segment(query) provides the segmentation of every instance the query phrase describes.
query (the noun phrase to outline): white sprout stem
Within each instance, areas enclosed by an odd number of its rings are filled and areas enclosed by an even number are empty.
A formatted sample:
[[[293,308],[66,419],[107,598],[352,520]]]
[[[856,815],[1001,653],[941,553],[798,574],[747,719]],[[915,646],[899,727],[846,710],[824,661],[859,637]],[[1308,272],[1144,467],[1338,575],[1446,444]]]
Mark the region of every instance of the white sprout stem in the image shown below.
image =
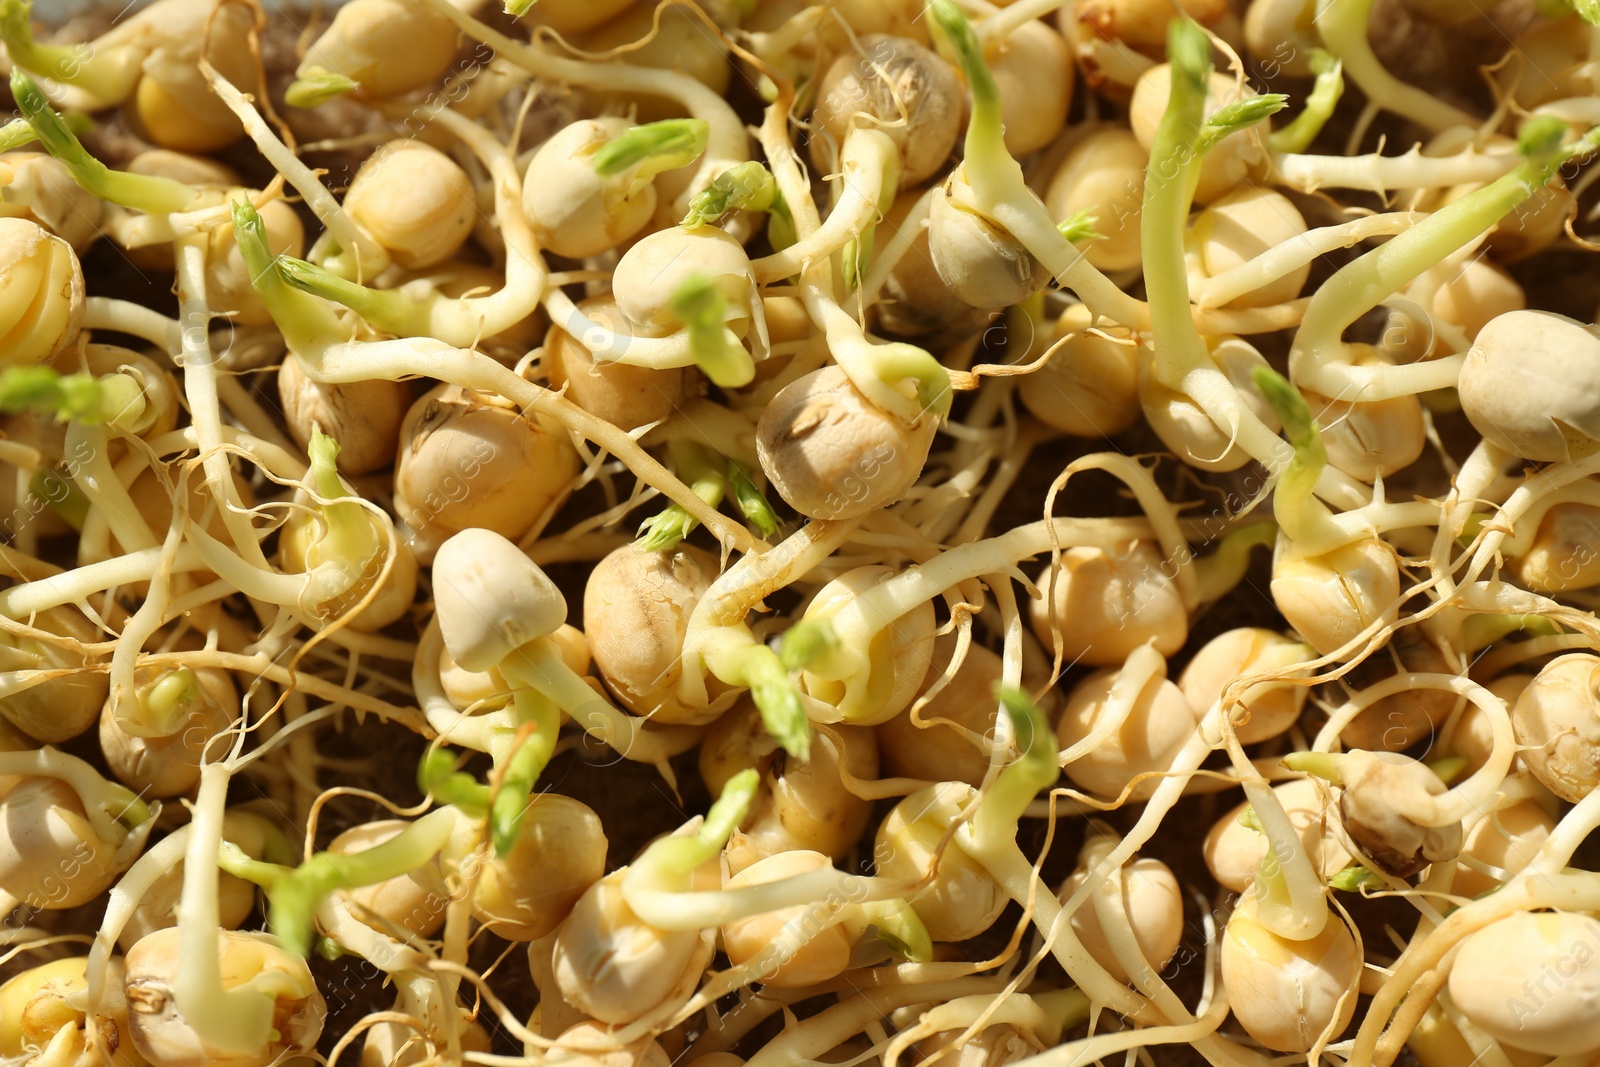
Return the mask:
[[[202,59],[200,69],[217,95],[241,121],[247,134],[270,163],[301,196],[305,203],[342,249],[356,254],[360,276],[375,275],[389,264],[390,256],[386,249],[358,226],[313,170],[285,146],[247,97]]]
[[[1191,298],[1198,307],[1207,309],[1220,307],[1239,297],[1252,292],[1335,250],[1349,248],[1368,239],[1403,232],[1427,216],[1423,213],[1408,211],[1371,215],[1337,225],[1317,228],[1298,235],[1227,271],[1198,281],[1192,288]]]
[[[1380,63],[1368,42],[1368,24],[1374,0],[1317,0],[1315,24],[1328,48],[1342,61],[1346,75],[1360,87],[1369,100],[1396,114],[1409,119],[1437,134],[1453,127],[1478,128],[1481,120],[1391,75]]]
[[[133,714],[124,710],[127,701],[137,701],[135,690],[135,672],[139,656],[145,644],[163,626],[169,605],[174,562],[183,544],[184,524],[174,521],[169,528],[165,541],[160,548],[156,567],[147,586],[145,598],[133,615],[126,621],[116,642],[109,669],[109,706],[112,713],[119,721]]]
[[[154,547],[161,542],[153,533],[109,461],[109,439],[103,426],[74,421],[67,426],[65,453],[78,462],[73,480],[93,508],[103,514],[124,550],[138,551]]]
[[[1023,907],[1032,909],[1034,926],[1045,934],[1046,946],[1078,987],[1088,994],[1093,1003],[1142,1022],[1159,1022],[1160,1015],[1144,998],[1117,981],[1086,950],[1070,924],[1070,915],[1036,873],[1032,865],[1013,841],[976,842],[968,832],[971,823],[966,823],[957,833],[956,844],[981,863],[1006,893]]]
[[[289,574],[255,568],[245,563],[232,551],[191,519],[188,524],[187,547],[203,562],[204,566],[234,585],[237,590],[252,598],[292,609],[300,607],[313,587],[313,574],[324,571],[329,566],[342,570],[337,564],[326,564],[309,573]],[[361,575],[357,573],[343,577],[346,587]],[[339,592],[331,592],[329,596],[337,596]]]
[[[226,798],[231,772],[226,764],[214,763],[203,766],[184,855],[184,871],[178,923],[183,963],[173,983],[176,1005],[185,1022],[207,1045],[225,1053],[250,1054],[267,1045],[277,1000],[250,982],[229,990],[224,987],[220,963],[217,862],[222,838]]]
[[[907,425],[915,425],[930,415],[915,396],[906,394],[888,381],[882,371],[894,360],[890,349],[902,351],[908,346],[873,345],[868,339],[860,323],[835,301],[830,291],[816,284],[817,275],[832,270],[827,263],[815,264],[806,271],[802,283],[803,299],[812,318],[821,325],[829,352],[857,390],[875,405],[895,416]]]
[[[1577,97],[1551,101],[1536,108],[1529,114],[1534,117],[1548,115],[1573,124],[1594,125],[1600,122],[1600,98],[1592,97]]]
[[[843,645],[863,655],[874,635],[903,615],[962,582],[988,574],[1013,573],[1019,561],[1051,551],[1058,545],[1113,548],[1151,534],[1147,520],[1055,518],[1022,525],[995,537],[952,547],[928,562],[904,570],[858,594],[833,617],[833,626]]]
[[[303,690],[306,694],[328,702],[333,707],[346,707],[373,714],[383,720],[400,723],[421,736],[430,737],[434,732],[424,717],[414,708],[392,704],[367,694],[343,687],[309,672],[291,670],[274,662],[266,652],[245,655],[206,648],[205,650],[146,654],[144,663],[152,668],[213,667],[244,673],[287,687]]]
[[[1328,515],[1325,522],[1321,522],[1322,533],[1314,537],[1295,537],[1292,547],[1296,558],[1315,558],[1344,545],[1376,537],[1382,533],[1400,529],[1435,528],[1441,512],[1436,502],[1419,500],[1406,502],[1376,501],[1351,510]]]
[[[243,509],[227,452],[223,450],[223,437],[220,404],[216,389],[216,358],[210,346],[208,326],[212,314],[206,300],[205,267],[207,237],[186,237],[175,246],[182,343],[180,361],[184,374],[184,388],[208,486],[239,557],[249,566],[263,570],[269,569],[249,514]]]
[[[1027,186],[1020,164],[1003,150],[970,154],[963,159],[961,168],[970,186],[976,207],[998,226],[1012,235],[1033,255],[1060,284],[1072,290],[1094,315],[1136,329],[1147,329],[1151,319],[1148,305],[1128,295],[1086,259],[1084,253],[1060,232],[1042,200]]]
[[[917,881],[851,875],[830,866],[769,882],[716,891],[675,891],[650,884],[661,880],[646,864],[634,864],[623,877],[620,889],[630,909],[646,924],[665,931],[707,930],[738,920],[831,899],[861,903],[902,898],[916,891]]]
[[[307,462],[294,452],[232,426],[224,425],[221,429],[223,441],[230,449],[248,454],[254,465],[277,478],[287,482],[299,482],[305,477],[308,467]],[[150,439],[146,442],[157,456],[168,456],[187,450],[198,448],[199,436],[193,426],[185,426]]]
[[[647,337],[617,332],[588,316],[561,289],[552,287],[543,294],[543,304],[553,323],[588,350],[597,362],[613,362],[656,369],[670,369],[694,366],[696,361],[687,330],[680,330],[663,337]],[[738,338],[725,329],[725,335],[733,343],[739,343]]]
[[[486,753],[495,753],[501,746],[501,737],[515,737],[517,721],[513,711],[508,707],[468,714],[456,708],[450,701],[443,688],[438,669],[440,654],[443,649],[442,637],[435,616],[429,622],[418,644],[412,679],[417,703],[441,742]]]
[[[810,264],[826,260],[879,218],[884,207],[885,177],[900,170],[900,150],[893,140],[881,130],[855,126],[846,137],[841,150],[841,172],[838,177],[843,189],[823,225],[785,249],[753,261],[752,268],[759,282],[767,284],[798,274]]]
[[[1515,169],[1522,159],[1513,147],[1483,151],[1471,148],[1449,156],[1438,157],[1424,156],[1419,146],[1400,156],[1367,155],[1345,156],[1313,154],[1281,154],[1273,156],[1273,163],[1281,183],[1302,192],[1314,192],[1323,188],[1351,188],[1380,194],[1389,190],[1426,189],[1492,181]]]
[[[1536,189],[1531,174],[1544,172],[1531,162],[1447,208],[1434,213],[1393,240],[1341,268],[1311,299],[1290,353],[1291,375],[1300,386],[1341,400],[1375,401],[1455,386],[1466,356],[1458,355],[1407,365],[1357,366],[1348,361],[1350,348],[1342,339],[1343,332],[1361,316],[1407,286],[1435,264],[1489,230]]]
[[[1378,701],[1395,694],[1423,690],[1444,690],[1466,698],[1484,713],[1491,729],[1492,747],[1482,767],[1469,777],[1440,796],[1428,799],[1428,811],[1406,812],[1407,816],[1422,825],[1441,826],[1459,822],[1479,812],[1492,809],[1503,782],[1512,769],[1518,748],[1505,701],[1467,677],[1444,674],[1405,672],[1365,689],[1330,714],[1329,720],[1319,732],[1312,747],[1313,751],[1330,752],[1342,731],[1359,713]]]
[[[1150,524],[1163,553],[1163,574],[1170,567],[1186,609],[1193,612],[1201,604],[1201,592],[1196,570],[1192,565],[1194,553],[1179,525],[1176,508],[1166,498],[1145,467],[1130,457],[1114,452],[1101,452],[1085,457],[1069,465],[1057,485],[1064,486],[1066,477],[1084,470],[1102,470],[1122,481],[1134,495]]]
[[[1411,940],[1372,1000],[1350,1050],[1348,1063],[1391,1065],[1413,1026],[1446,979],[1449,969],[1437,966],[1449,950],[1469,934],[1516,912],[1546,908],[1580,912],[1600,909],[1600,877],[1593,872],[1563,871],[1572,850],[1600,820],[1600,790],[1573,807],[1539,850],[1532,862],[1497,891],[1456,909],[1426,937]],[[1578,833],[1575,839],[1562,834],[1569,825]]]
[[[498,666],[508,683],[535,690],[556,704],[584,730],[627,759],[664,766],[668,759],[692,748],[701,738],[704,730],[690,726],[646,726],[645,721],[622,712],[592,688],[566,665],[553,641],[538,638],[512,652]]]
[[[1017,0],[1008,6],[972,24],[974,32],[985,46],[1003,40],[1033,20],[1047,17],[1068,4],[1073,0]]]
[[[321,899],[315,912],[316,925],[333,941],[343,949],[365,960],[387,975],[396,976],[403,973],[426,970],[430,956],[403,942],[384,934],[363,922],[356,916],[347,900],[340,893],[331,893]]]
[[[1082,1064],[1099,1062],[1119,1052],[1136,1050],[1162,1044],[1191,1045],[1204,1054],[1216,1038],[1216,1032],[1227,1017],[1229,1008],[1225,989],[1219,989],[1218,994],[1200,1017],[1191,1022],[1146,1027],[1091,1036],[1064,1043],[1044,1052],[1012,1062],[1012,1067],[1077,1067]],[[1262,1057],[1259,1062],[1271,1062]]]
[[[128,301],[100,296],[88,296],[85,301],[84,329],[113,331],[130,335],[145,341],[170,355],[181,350],[183,328],[179,322],[156,311]]]
[[[741,524],[733,522],[695,494],[624,431],[585,410],[555,392],[526,380],[488,355],[451,346],[427,337],[331,344],[314,353],[299,352],[312,379],[329,383],[348,383],[373,379],[436,378],[464,388],[501,395],[527,412],[543,413],[614,455],[638,478],[679,504],[724,544],[746,553],[764,546]]]
[[[1539,498],[1574,482],[1600,472],[1600,454],[1572,463],[1554,464],[1543,468],[1538,479],[1529,481],[1518,487],[1497,510],[1494,523],[1485,532],[1473,556],[1471,564],[1462,582],[1470,582],[1493,565],[1506,539]],[[1463,495],[1461,505],[1465,513],[1469,513],[1474,499]],[[1495,472],[1485,471],[1485,481],[1490,480]]]
[[[492,336],[524,320],[535,311],[547,286],[548,270],[522,207],[522,185],[513,156],[484,126],[448,108],[431,114],[431,118],[466,144],[487,169],[494,184],[495,217],[505,244],[505,284],[496,292],[486,296],[451,299],[433,295],[420,306],[413,332],[427,334],[461,347],[470,346],[483,337]]]
[[[92,595],[114,587],[149,581],[162,563],[162,550],[160,546],[85,565],[54,575],[0,590],[0,616],[21,620],[50,608],[82,601]],[[206,569],[209,565],[187,544],[171,563],[173,572]]]
[[[86,977],[87,1013],[92,1017],[98,1014],[105,992],[106,972],[120,936],[133,917],[143,897],[154,885],[183,861],[191,829],[183,825],[146,850],[124,873],[110,890],[104,914],[88,954]]]
[[[1575,851],[1600,824],[1600,789],[1589,794],[1565,814],[1550,835],[1540,846],[1533,859],[1516,877],[1519,882],[1530,882],[1560,873],[1568,866]],[[1600,877],[1590,873],[1589,878],[1600,881]]]
[[[992,994],[980,994],[951,999],[938,1004],[921,1013],[916,1023],[899,1032],[889,1041],[882,1058],[883,1067],[899,1067],[900,1055],[916,1042],[943,1031],[963,1031],[969,1039],[985,1029],[1006,1025],[1036,1036],[1058,1034],[1059,1025],[1034,997],[1025,993],[1013,993],[1001,999]]]
[[[451,20],[464,35],[489,45],[502,58],[547,81],[627,94],[664,97],[682,106],[691,116],[709,123],[708,143],[691,180],[672,210],[680,217],[689,210],[689,201],[723,170],[749,159],[749,147],[744,125],[732,107],[718,94],[694,78],[679,71],[648,68],[620,62],[590,62],[556,56],[540,48],[498,32],[446,0],[421,0],[424,6]]]
[[[1107,879],[1092,895],[1092,905],[1113,954],[1136,988],[1156,1005],[1171,1023],[1182,1025],[1197,1021],[1146,957],[1124,906],[1127,870],[1119,865],[1113,877]],[[1208,1062],[1227,1063],[1265,1067],[1273,1061],[1261,1053],[1241,1047],[1224,1037],[1209,1035],[1206,1040]],[[1115,838],[1101,836],[1084,845],[1080,862],[1087,867],[1097,864],[1115,848]]]
[[[1196,730],[1171,761],[1167,772],[1152,794],[1138,820],[1105,860],[1094,867],[1064,907],[1069,915],[1075,912],[1113,869],[1122,865],[1156,832],[1162,820],[1181,799],[1188,780],[1222,739],[1248,798],[1275,849],[1277,861],[1288,890],[1289,902],[1287,908],[1267,907],[1265,900],[1259,916],[1261,924],[1279,936],[1295,941],[1317,937],[1328,918],[1323,885],[1277,795],[1245,755],[1231,729],[1225,729],[1220,702],[1209,709]]]
[[[823,331],[829,353],[853,384],[870,402],[912,426],[927,415],[916,398],[897,390],[880,372],[893,351],[905,352],[911,346],[874,346],[867,338],[861,324],[839,306],[834,296],[832,260],[814,259],[806,264],[800,278],[801,297],[813,322]],[[789,207],[800,243],[806,241],[823,228],[806,179],[789,142],[786,115],[776,103],[768,108],[759,135],[775,180]]]
[[[158,215],[120,213],[113,216],[112,235],[119,245],[129,249],[170,244],[187,237],[202,235],[219,225],[228,224],[230,210],[226,202],[218,200],[222,195],[221,190],[205,190],[196,193],[195,206],[184,211]],[[276,192],[246,192],[256,206],[276,198]]]
[[[113,812],[121,813],[144,808],[133,793],[117,783],[109,781],[82,759],[62,752],[50,745],[28,751],[0,752],[0,777],[46,777],[58,779],[69,785],[82,801],[85,813],[96,836],[108,844],[120,845],[130,835]]]
[[[826,1053],[857,1034],[873,1022],[898,1009],[918,1004],[943,1002],[953,998],[972,995],[994,995],[995,978],[988,976],[971,976],[952,980],[876,987],[869,986],[807,1018],[802,1024],[787,1026],[751,1056],[746,1067],[799,1067],[817,1062]]]
[[[1089,733],[1081,739],[1058,753],[1058,762],[1063,769],[1100,747],[1123,727],[1147,685],[1154,679],[1165,679],[1167,672],[1166,658],[1146,643],[1133,650],[1121,666]]]
[[[1535,497],[1518,518],[1515,524],[1507,523],[1507,531],[1497,551],[1505,558],[1521,557],[1532,548],[1543,519],[1552,508],[1564,503],[1581,503],[1600,508],[1600,484],[1588,479],[1557,486],[1551,491]],[[1501,524],[1497,515],[1495,525]]]
[[[680,659],[682,670],[675,695],[688,707],[707,707],[710,701],[706,683],[705,652],[728,638],[727,630],[736,630],[733,640],[751,641],[743,622],[751,610],[773,592],[797,580],[831,556],[860,525],[860,520],[814,520],[763,554],[749,553],[718,577],[697,602],[687,625]]]
[[[888,239],[881,244],[875,254],[868,273],[859,288],[857,297],[862,307],[869,307],[877,302],[878,295],[896,267],[910,251],[923,230],[935,197],[942,195],[942,187],[936,184],[927,189],[914,203]]]

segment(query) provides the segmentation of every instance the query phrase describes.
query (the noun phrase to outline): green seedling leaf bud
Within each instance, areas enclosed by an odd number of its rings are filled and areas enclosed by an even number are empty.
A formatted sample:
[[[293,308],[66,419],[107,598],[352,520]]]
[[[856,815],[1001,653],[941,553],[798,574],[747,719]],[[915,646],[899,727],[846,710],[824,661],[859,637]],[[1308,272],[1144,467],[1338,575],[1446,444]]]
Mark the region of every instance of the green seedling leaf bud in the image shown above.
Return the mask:
[[[1287,107],[1288,98],[1286,94],[1271,93],[1243,98],[1220,109],[1203,125],[1197,145],[1197,151],[1202,154],[1224,138],[1237,131],[1245,129]]]
[[[1552,115],[1536,115],[1524,122],[1518,132],[1517,143],[1517,152],[1530,159],[1537,160],[1559,150],[1570,127],[1567,122]]]
[[[824,618],[806,618],[796,623],[786,631],[780,643],[779,655],[784,666],[791,671],[806,670],[820,665],[839,648],[839,641],[830,621]]]
[[[98,377],[84,372],[61,376],[49,366],[11,367],[0,373],[0,411],[54,415],[57,421],[93,424],[116,422],[131,430],[145,411],[143,392],[133,379],[120,373]]]
[[[0,410],[8,414],[27,413],[53,415],[60,421],[100,422],[100,398],[95,378],[88,374],[61,375],[50,366],[42,366],[12,367],[0,372]]]
[[[1168,59],[1176,75],[1181,76],[1186,88],[1200,100],[1204,99],[1208,79],[1212,68],[1210,40],[1202,27],[1190,17],[1176,17],[1169,22],[1167,46]],[[1173,91],[1175,97],[1178,90],[1178,82],[1175,77]]]
[[[778,531],[778,519],[769,502],[744,467],[730,460],[727,478],[733,494],[734,501],[740,512],[755,528],[762,538],[769,538]]]
[[[864,910],[869,918],[869,924],[880,940],[908,962],[925,963],[933,959],[932,939],[926,927],[914,909],[904,901],[883,901],[865,905]]]
[[[671,119],[633,127],[614,138],[594,153],[592,161],[596,173],[602,177],[614,177],[633,167],[649,163],[651,174],[684,166],[696,159],[705,149],[709,134],[709,123],[702,119]]]
[[[1346,892],[1357,892],[1367,886],[1382,887],[1386,884],[1381,876],[1359,864],[1346,867],[1328,879],[1329,888]]]
[[[1253,381],[1283,425],[1289,441],[1298,453],[1320,450],[1320,434],[1304,397],[1285,377],[1268,368],[1257,368],[1251,376]]]
[[[672,309],[689,333],[691,350],[697,364],[713,383],[723,388],[736,388],[748,384],[754,378],[754,363],[747,351],[731,342],[724,324],[726,320],[726,299],[722,290],[709,276],[696,273],[687,278],[672,295]]]
[[[798,236],[791,212],[780,191],[776,191],[768,214],[767,231],[769,242],[775,252],[789,248],[797,242]]]
[[[375,885],[406,873],[430,861],[446,845],[460,815],[449,807],[434,810],[381,843],[358,852],[319,852],[295,869],[276,878],[267,891],[269,924],[287,952],[303,958],[311,951],[315,936],[315,913],[324,898],[336,891]]]
[[[292,107],[304,109],[313,108],[359,87],[359,83],[339,73],[319,69],[297,78],[285,91],[285,102]]]
[[[1301,112],[1285,126],[1269,135],[1269,145],[1276,151],[1286,153],[1304,152],[1312,143],[1331,117],[1344,91],[1344,86],[1342,61],[1334,54],[1322,49],[1313,49],[1309,63],[1316,80]]]
[[[1057,224],[1058,231],[1070,241],[1074,243],[1091,240],[1105,241],[1108,237],[1095,229],[1099,219],[1086,209],[1077,212]]]
[[[446,749],[436,746],[430,748],[419,762],[417,780],[420,789],[440,804],[450,804],[471,815],[482,815],[488,811],[491,801],[491,791],[472,776],[459,770],[459,758]]]
[[[665,551],[676,546],[698,526],[698,521],[681,505],[675,503],[648,519],[640,526],[635,544],[639,550],[649,552]]]
[[[150,214],[165,214],[183,211],[195,204],[196,192],[189,186],[168,178],[112,170],[96,159],[84,148],[63,118],[52,109],[42,90],[21,68],[11,72],[10,85],[19,109],[46,151],[67,165],[80,187],[104,199],[128,208]]]
[[[983,56],[982,45],[964,13],[950,0],[934,0],[929,6],[936,26],[941,30],[956,54],[960,66],[969,86],[973,101],[973,124],[985,126],[993,125],[995,134],[999,132],[999,90]],[[969,149],[971,144],[971,131],[969,127]]]
[[[747,652],[744,664],[746,682],[759,711],[765,728],[787,753],[803,760],[809,756],[811,737],[809,721],[797,687],[775,652],[763,645],[755,645]]]
[[[526,709],[531,713],[524,717],[530,721],[522,729],[531,731],[520,742],[507,761],[499,784],[492,794],[489,816],[491,839],[496,856],[505,858],[519,840],[525,815],[530,807],[533,790],[553,751],[560,724],[560,710],[538,695],[522,690],[517,695],[519,711]]]
[[[688,483],[692,491],[709,506],[715,508],[720,504],[729,487],[721,456],[693,442],[673,442],[669,446],[678,476]],[[681,505],[674,503],[642,525],[636,545],[641,551],[662,551],[675,547],[698,526],[698,521]]]
[[[691,199],[689,210],[679,225],[685,228],[692,228],[717,222],[728,212],[734,210],[773,210],[780,198],[775,179],[764,165],[755,161],[747,161],[718,174],[709,187]]]
[[[34,71],[53,80],[78,87],[104,102],[101,106],[111,106],[128,97],[140,75],[145,53],[139,49],[116,46],[98,51],[94,42],[60,46],[39,45],[34,39],[31,23],[32,4],[27,0],[3,0],[0,4],[0,41],[4,42],[8,58],[15,69]]]

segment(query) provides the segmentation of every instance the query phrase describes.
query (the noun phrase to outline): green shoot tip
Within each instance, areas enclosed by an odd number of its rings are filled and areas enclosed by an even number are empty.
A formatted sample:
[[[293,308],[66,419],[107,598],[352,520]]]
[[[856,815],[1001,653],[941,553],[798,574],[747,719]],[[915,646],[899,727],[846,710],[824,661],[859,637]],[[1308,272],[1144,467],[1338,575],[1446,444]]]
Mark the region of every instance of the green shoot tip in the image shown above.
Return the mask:
[[[735,503],[741,513],[763,539],[770,538],[777,532],[779,525],[776,513],[749,473],[737,462],[729,461],[728,480],[733,493]]]
[[[655,172],[685,166],[704,151],[709,139],[709,123],[704,119],[663,120],[631,128],[616,136],[594,153],[592,161],[595,172],[604,179],[618,176],[630,168],[649,161],[655,161]]]
[[[1583,21],[1592,26],[1600,27],[1600,0],[1567,0],[1572,11],[1578,15]]]
[[[1330,877],[1327,884],[1333,889],[1348,892],[1356,892],[1367,886],[1381,886],[1385,884],[1380,876],[1362,865],[1353,865],[1339,871]]]
[[[1083,241],[1106,240],[1107,236],[1097,231],[1096,227],[1098,220],[1097,216],[1089,213],[1089,208],[1077,212],[1057,224],[1057,230],[1069,241],[1075,244]]]
[[[1247,128],[1284,109],[1288,103],[1288,95],[1279,93],[1268,93],[1245,98],[1225,106],[1206,121],[1206,133],[1210,139],[1219,139],[1239,130]]]
[[[997,684],[994,693],[1011,723],[1022,764],[1043,775],[1048,768],[1048,780],[1053,783],[1059,771],[1054,732],[1043,712],[1024,690]]]
[[[760,784],[760,774],[755,768],[747,768],[731,777],[725,784],[721,793],[708,812],[701,826],[700,836],[719,850],[744,819],[753,803]]]
[[[490,789],[470,775],[459,770],[458,757],[447,749],[436,746],[430,748],[419,762],[417,780],[420,790],[440,803],[452,805],[471,815],[482,816],[488,812],[491,801]]]
[[[1342,766],[1345,757],[1340,754],[1317,752],[1295,752],[1283,758],[1280,764],[1288,769],[1323,779],[1335,785],[1343,785]]]
[[[635,548],[644,552],[656,552],[665,551],[675,547],[697,527],[698,522],[681,504],[673,503],[659,513],[646,520],[640,527],[636,536]]]
[[[779,658],[787,671],[803,671],[839,647],[839,641],[830,621],[822,618],[801,619],[787,630],[780,641]]]
[[[1185,14],[1171,19],[1168,25],[1167,56],[1173,71],[1181,75],[1203,93],[1212,68],[1211,47],[1210,38],[1198,22]]]
[[[1305,397],[1288,379],[1270,368],[1259,367],[1252,374],[1252,380],[1274,413],[1283,425],[1291,443],[1299,450],[1317,436],[1318,432]]]
[[[301,109],[313,108],[359,87],[359,83],[344,75],[324,70],[317,70],[292,82],[285,91],[285,101],[289,106]]]
[[[1524,122],[1518,132],[1517,147],[1520,154],[1531,159],[1546,157],[1560,148],[1569,129],[1568,122],[1553,115],[1535,115]]]

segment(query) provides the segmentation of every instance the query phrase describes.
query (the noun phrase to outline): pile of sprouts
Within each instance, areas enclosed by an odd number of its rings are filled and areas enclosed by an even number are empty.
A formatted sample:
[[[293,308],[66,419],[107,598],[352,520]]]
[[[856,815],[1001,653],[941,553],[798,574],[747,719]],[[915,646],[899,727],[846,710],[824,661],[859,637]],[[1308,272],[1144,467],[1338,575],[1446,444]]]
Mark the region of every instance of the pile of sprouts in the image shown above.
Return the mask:
[[[0,34],[15,116],[0,127],[0,1050],[5,1065],[875,1065],[1590,1065],[1600,1049],[1600,707],[1600,309],[1590,160],[1600,149],[1600,3],[1585,0],[577,0],[356,0],[290,16],[256,0],[168,0],[51,29],[27,0],[0,0]]]

